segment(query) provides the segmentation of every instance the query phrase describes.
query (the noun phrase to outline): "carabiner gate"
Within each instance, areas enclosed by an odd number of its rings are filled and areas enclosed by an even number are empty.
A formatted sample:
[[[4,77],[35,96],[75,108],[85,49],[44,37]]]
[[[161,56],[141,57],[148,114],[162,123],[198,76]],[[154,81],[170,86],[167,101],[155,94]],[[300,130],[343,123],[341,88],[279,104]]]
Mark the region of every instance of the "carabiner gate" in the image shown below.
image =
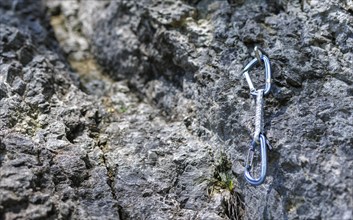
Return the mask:
[[[270,62],[268,57],[262,53],[261,52],[259,56],[257,52],[257,54],[263,62],[265,67],[265,82],[264,95],[266,95],[270,92],[271,86],[271,71]],[[250,93],[255,96],[257,95],[256,90],[251,80],[249,75],[249,71],[258,63],[259,63],[258,57],[250,61],[245,67],[242,72],[244,74],[250,89]]]
[[[254,178],[250,173],[252,166],[255,148],[256,147],[256,143],[254,140],[249,150],[246,163],[245,176],[246,180],[252,185],[257,186],[261,184],[265,181],[267,170],[267,148],[266,150],[267,142],[266,137],[262,134],[260,134],[259,139],[260,139],[261,155],[261,172],[259,177],[258,178]]]

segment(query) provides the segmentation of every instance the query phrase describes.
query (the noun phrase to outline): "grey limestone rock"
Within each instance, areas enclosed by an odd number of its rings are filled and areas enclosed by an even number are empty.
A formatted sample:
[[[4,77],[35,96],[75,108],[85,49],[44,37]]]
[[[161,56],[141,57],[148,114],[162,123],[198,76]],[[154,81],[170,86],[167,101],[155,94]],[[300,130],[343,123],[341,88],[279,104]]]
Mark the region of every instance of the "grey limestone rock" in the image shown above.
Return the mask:
[[[89,147],[97,142],[95,135],[97,131],[93,128],[99,125],[99,106],[83,92],[78,88],[79,82],[67,64],[50,27],[48,18],[40,1],[1,1],[0,6],[1,15],[0,38],[0,76],[1,90],[0,150],[0,219],[102,219],[119,219],[119,210],[117,202],[108,184],[109,180],[107,169],[102,158],[97,158],[96,164],[91,163],[89,155]],[[79,137],[85,141],[74,142]],[[102,152],[100,147],[97,151]]]
[[[0,6],[0,219],[353,219],[353,123],[353,74],[353,3],[349,0],[302,1],[272,0],[263,1],[159,0],[66,1],[50,0],[40,1],[3,0]],[[262,47],[270,57],[273,75],[272,91],[265,101],[265,132],[274,149],[269,151],[268,176],[263,185],[256,187],[250,186],[243,177],[245,159],[254,127],[254,103],[245,80],[240,75],[242,69],[254,56],[253,49],[256,44]],[[260,87],[263,77],[260,65],[250,73],[255,85]]]

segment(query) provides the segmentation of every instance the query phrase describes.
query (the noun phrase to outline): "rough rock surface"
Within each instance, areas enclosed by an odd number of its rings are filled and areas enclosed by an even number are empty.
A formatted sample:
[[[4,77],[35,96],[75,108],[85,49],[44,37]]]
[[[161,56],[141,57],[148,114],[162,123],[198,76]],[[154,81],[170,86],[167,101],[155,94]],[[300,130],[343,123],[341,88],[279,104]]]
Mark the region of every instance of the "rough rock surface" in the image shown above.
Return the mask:
[[[207,0],[79,1],[47,1],[2,0],[0,7],[0,219],[353,219],[353,86],[352,68],[353,64],[353,4],[351,0],[299,1],[275,0],[260,1],[240,0],[218,1]],[[264,184],[258,187],[249,186],[243,178],[244,162],[253,129],[254,104],[245,81],[240,76],[242,68],[253,56],[252,52],[254,45],[260,45],[270,56],[273,73],[273,88],[266,100],[265,119],[267,136],[274,148],[269,154],[268,176]],[[259,85],[264,73],[260,68],[251,73],[254,84]]]

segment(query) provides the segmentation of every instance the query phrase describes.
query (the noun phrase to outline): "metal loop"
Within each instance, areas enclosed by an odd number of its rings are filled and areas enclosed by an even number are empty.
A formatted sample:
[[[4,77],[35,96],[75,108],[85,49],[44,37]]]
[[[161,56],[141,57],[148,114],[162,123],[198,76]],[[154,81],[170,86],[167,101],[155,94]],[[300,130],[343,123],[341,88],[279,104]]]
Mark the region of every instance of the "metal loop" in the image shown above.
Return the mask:
[[[268,57],[262,53],[261,52],[260,60],[263,61],[265,68],[265,82],[264,95],[268,95],[270,91],[271,87],[271,71],[270,62]],[[256,96],[257,92],[257,91],[254,86],[249,75],[249,71],[258,63],[261,62],[257,59],[259,58],[255,58],[249,62],[245,67],[242,72],[244,74],[250,89],[251,94],[255,96]]]
[[[260,149],[261,155],[261,169],[260,176],[257,178],[253,177],[250,173],[250,172],[252,168],[254,153],[254,144],[256,145],[255,139],[253,142],[252,145],[249,150],[248,155],[246,162],[245,177],[248,182],[252,185],[257,186],[261,184],[265,181],[267,170],[267,148],[266,150],[267,142],[266,137],[262,134],[260,134],[260,145],[261,151]]]
[[[263,54],[262,53],[262,49],[257,46],[255,46],[254,50],[255,56],[260,64],[262,62],[261,57]]]
[[[263,54],[264,55],[268,56],[268,54],[261,48],[257,46],[255,46],[254,49],[255,56],[260,64],[262,62],[261,58]]]

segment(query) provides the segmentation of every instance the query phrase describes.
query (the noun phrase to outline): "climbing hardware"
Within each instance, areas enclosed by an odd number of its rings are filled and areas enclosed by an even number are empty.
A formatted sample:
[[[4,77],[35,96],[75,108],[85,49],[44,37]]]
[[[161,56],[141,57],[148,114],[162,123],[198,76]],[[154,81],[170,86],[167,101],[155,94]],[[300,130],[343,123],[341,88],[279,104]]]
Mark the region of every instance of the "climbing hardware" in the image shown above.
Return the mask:
[[[263,183],[265,180],[267,172],[267,148],[272,149],[272,148],[264,133],[264,98],[269,94],[271,87],[271,72],[270,61],[267,55],[261,48],[255,47],[254,50],[255,54],[255,58],[248,63],[243,70],[242,73],[245,77],[250,89],[250,94],[254,97],[256,102],[255,123],[255,128],[252,141],[249,148],[246,160],[245,171],[245,179],[252,185],[257,186]],[[265,85],[263,89],[255,89],[248,72],[257,64],[263,64],[265,71]],[[253,170],[253,162],[255,153],[258,147],[260,147],[261,163],[261,171],[259,177],[254,177],[251,171]]]

